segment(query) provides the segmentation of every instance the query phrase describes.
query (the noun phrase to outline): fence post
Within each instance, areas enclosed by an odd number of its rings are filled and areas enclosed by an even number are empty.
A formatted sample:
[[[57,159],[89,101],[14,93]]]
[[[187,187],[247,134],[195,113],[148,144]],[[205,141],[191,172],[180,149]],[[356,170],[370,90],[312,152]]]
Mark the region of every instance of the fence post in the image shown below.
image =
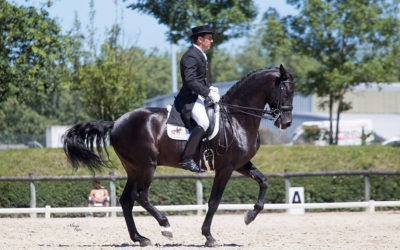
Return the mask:
[[[364,175],[364,200],[370,202],[370,178],[369,174],[368,173]],[[371,202],[370,205],[370,206],[365,209],[365,211],[373,212],[375,209],[373,207],[373,211],[372,211],[371,206]],[[364,167],[364,170],[368,170],[368,167]]]
[[[51,211],[50,213],[51,206],[47,205],[45,207],[45,219],[50,219],[51,217]]]
[[[203,187],[202,183],[200,179],[196,179],[196,190],[197,204],[199,205],[203,205]],[[200,210],[197,210],[197,214],[200,215],[202,214],[202,209],[198,209]]]
[[[290,180],[288,176],[287,175],[289,172],[289,170],[285,169],[284,172],[285,188],[285,197],[286,203],[289,203],[289,189],[291,186]]]
[[[30,185],[30,208],[36,208],[36,193],[35,182],[33,180],[34,175],[33,173],[29,173],[29,177],[31,178]],[[30,213],[30,217],[32,218],[36,218],[36,213]]]
[[[365,174],[364,177],[364,199],[365,201],[369,201],[370,199],[370,178],[369,174]],[[363,169],[368,171],[368,167],[363,167],[365,168]]]
[[[114,172],[110,172],[109,174],[111,178],[110,179],[110,194],[111,206],[114,207],[116,206],[116,187],[115,183]],[[114,211],[112,212],[111,213],[111,217],[116,217],[116,212]]]

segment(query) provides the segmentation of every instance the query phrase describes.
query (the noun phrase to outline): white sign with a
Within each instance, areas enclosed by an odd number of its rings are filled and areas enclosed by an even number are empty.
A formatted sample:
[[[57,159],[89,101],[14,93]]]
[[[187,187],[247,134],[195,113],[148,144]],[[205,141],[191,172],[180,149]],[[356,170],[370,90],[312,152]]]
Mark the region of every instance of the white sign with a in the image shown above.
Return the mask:
[[[290,187],[289,190],[289,203],[292,204],[303,204],[304,202],[304,187]],[[290,214],[304,214],[305,210],[304,208],[290,208],[289,211]]]

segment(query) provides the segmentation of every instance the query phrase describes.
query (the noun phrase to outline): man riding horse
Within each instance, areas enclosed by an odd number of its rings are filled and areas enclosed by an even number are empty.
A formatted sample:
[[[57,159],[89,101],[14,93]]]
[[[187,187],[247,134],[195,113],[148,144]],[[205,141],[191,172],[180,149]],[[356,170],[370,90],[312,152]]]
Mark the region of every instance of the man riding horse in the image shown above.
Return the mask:
[[[214,103],[219,103],[220,97],[217,88],[213,87],[208,84],[206,79],[207,73],[207,57],[204,51],[210,49],[213,42],[213,33],[208,25],[193,27],[191,38],[193,42],[193,46],[182,56],[180,63],[181,76],[183,84],[174,102],[177,111],[181,113],[181,116],[186,126],[192,130],[181,158],[180,166],[184,169],[199,173],[204,172],[196,163],[193,159],[198,147],[200,141],[209,127],[209,122],[204,102],[207,97]],[[192,120],[196,123],[193,127]]]

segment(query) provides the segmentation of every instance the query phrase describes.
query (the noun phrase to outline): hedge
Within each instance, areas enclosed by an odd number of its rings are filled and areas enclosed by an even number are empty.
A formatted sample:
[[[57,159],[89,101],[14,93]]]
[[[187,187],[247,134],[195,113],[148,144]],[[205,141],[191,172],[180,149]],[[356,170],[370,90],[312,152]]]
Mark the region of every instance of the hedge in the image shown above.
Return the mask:
[[[364,180],[363,176],[330,176],[328,177],[294,177],[290,179],[292,186],[301,186],[305,188],[305,202],[331,202],[364,201]],[[36,184],[37,207],[43,207],[47,205],[54,207],[67,207],[86,206],[88,194],[92,187],[92,183],[88,181],[38,181]],[[175,180],[155,179],[150,187],[149,200],[155,205],[196,204],[196,184],[194,179],[177,179]],[[256,201],[259,189],[258,184],[253,180],[246,178],[236,178],[229,181],[222,198],[222,203],[245,204],[252,204]],[[2,195],[0,195],[0,208],[19,207],[29,207],[30,203],[29,192],[29,182],[1,182],[0,187]],[[400,200],[400,176],[371,176],[371,199],[376,200]],[[277,177],[271,177],[268,179],[269,185],[266,197],[266,203],[285,203],[285,194],[284,179]],[[203,203],[207,203],[212,185],[212,179],[202,179],[204,191]],[[125,180],[118,180],[116,183],[116,192],[118,198],[122,194],[125,184]],[[102,183],[105,187],[109,187],[109,181],[103,181]]]
[[[291,147],[279,146],[262,146],[253,160],[254,164],[263,172],[282,172],[286,168],[293,172],[301,171],[305,172],[310,171],[359,170],[366,166],[373,170],[400,170],[400,148],[376,146],[328,147],[295,146]],[[25,150],[8,150],[0,151],[0,176],[26,176],[31,172],[38,176],[47,175],[88,175],[87,169],[82,172],[73,173],[65,159],[65,155],[62,149],[27,149]],[[291,177],[291,186],[301,186],[305,188],[305,201],[310,203],[315,202],[333,202],[360,201],[364,200],[364,181],[363,176],[330,176],[328,177]],[[92,186],[92,181],[36,181],[37,208],[47,205],[54,207],[66,207],[87,206],[87,198]],[[179,179],[175,180],[155,179],[150,188],[149,199],[155,205],[196,204],[196,184],[194,179]],[[258,195],[259,188],[256,182],[248,178],[236,178],[229,181],[222,198],[222,203],[238,203],[242,204],[255,203]],[[0,182],[0,208],[7,208],[30,207],[29,182]],[[372,200],[400,200],[400,176],[375,176],[370,176],[371,188],[370,192]],[[266,203],[285,203],[285,195],[284,178],[270,177],[266,198]],[[203,203],[207,203],[212,185],[212,179],[203,179],[204,195]],[[178,169],[161,167],[157,169],[157,174],[163,174],[184,173]],[[117,180],[116,185],[117,198],[122,194],[125,184],[125,180]],[[120,165],[114,170],[117,175],[126,174]],[[110,147],[112,161],[118,162],[116,155]],[[102,181],[103,186],[109,188],[109,181]],[[100,175],[107,175],[103,171]]]

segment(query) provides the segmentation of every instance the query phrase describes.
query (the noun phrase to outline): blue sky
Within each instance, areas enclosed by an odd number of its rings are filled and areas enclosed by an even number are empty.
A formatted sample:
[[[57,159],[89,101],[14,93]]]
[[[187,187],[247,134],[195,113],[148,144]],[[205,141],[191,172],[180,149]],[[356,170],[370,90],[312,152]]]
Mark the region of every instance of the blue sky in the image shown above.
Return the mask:
[[[114,3],[115,0],[94,0],[96,13],[94,22],[98,37],[97,42],[102,42],[106,28],[109,28],[117,21],[122,24],[124,35],[124,41],[125,45],[136,45],[147,50],[151,49],[155,47],[162,51],[167,51],[171,48],[169,42],[167,42],[165,33],[167,30],[167,26],[158,23],[154,17],[136,12],[129,9],[123,8],[129,4],[120,0],[116,0],[117,4],[117,9]],[[64,33],[72,28],[74,18],[76,12],[82,25],[84,31],[89,23],[89,4],[90,0],[53,0],[53,6],[49,9],[50,17],[56,18]],[[258,6],[259,12],[258,21],[264,12],[270,7],[275,7],[281,15],[285,15],[297,12],[292,6],[286,4],[286,0],[254,0],[255,4]],[[32,5],[39,8],[47,0],[9,0],[9,2],[14,2],[18,4],[28,5]],[[224,48],[234,50],[244,43],[245,39],[233,39],[221,45]]]

